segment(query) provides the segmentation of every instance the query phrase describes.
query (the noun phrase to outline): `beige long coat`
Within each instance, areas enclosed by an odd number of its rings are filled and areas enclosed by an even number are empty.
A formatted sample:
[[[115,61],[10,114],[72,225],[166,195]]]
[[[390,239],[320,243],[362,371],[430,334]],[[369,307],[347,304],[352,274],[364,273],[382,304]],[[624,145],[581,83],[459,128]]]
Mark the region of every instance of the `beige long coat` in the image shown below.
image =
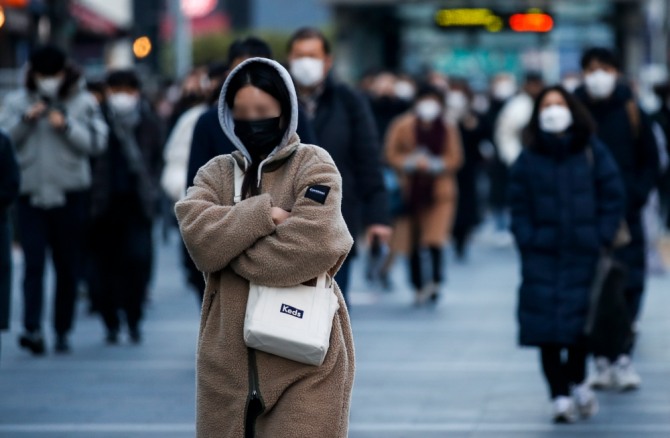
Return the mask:
[[[256,420],[256,437],[281,438],[345,438],[348,433],[349,408],[354,375],[354,345],[348,313],[340,289],[334,286],[340,307],[333,320],[329,351],[322,366],[310,366],[247,348],[243,339],[243,327],[250,282],[268,286],[287,287],[312,282],[320,273],[327,272],[333,277],[354,244],[341,213],[341,177],[330,155],[320,147],[301,144],[295,132],[297,116],[293,117],[284,140],[262,167],[261,194],[234,204],[234,162],[244,163],[246,149],[234,135],[229,108],[222,107],[220,114],[221,123],[240,151],[217,157],[200,169],[185,198],[176,204],[176,212],[184,242],[197,267],[207,276],[197,351],[196,428],[198,437],[235,438],[245,437],[245,421],[252,385],[252,375],[255,370],[264,412]],[[330,187],[326,199],[316,200],[306,196],[308,189],[315,185]],[[271,217],[272,206],[290,211],[290,217],[276,226]],[[282,67],[270,60],[258,60],[273,65],[289,85],[290,77]]]
[[[435,178],[434,187],[435,203],[416,218],[420,231],[419,239],[422,246],[443,246],[447,241],[454,221],[458,192],[456,177],[457,172],[462,165],[463,155],[460,134],[457,126],[447,124],[447,135],[445,141],[445,150],[442,158],[445,165],[446,171]],[[385,154],[387,161],[399,176],[401,188],[406,200],[409,195],[409,188],[410,175],[404,172],[403,167],[407,159],[417,150],[416,129],[417,117],[412,113],[407,113],[395,119],[389,128],[385,145]],[[411,249],[413,241],[412,224],[410,217],[401,217],[395,221],[392,243],[393,251],[406,253]]]

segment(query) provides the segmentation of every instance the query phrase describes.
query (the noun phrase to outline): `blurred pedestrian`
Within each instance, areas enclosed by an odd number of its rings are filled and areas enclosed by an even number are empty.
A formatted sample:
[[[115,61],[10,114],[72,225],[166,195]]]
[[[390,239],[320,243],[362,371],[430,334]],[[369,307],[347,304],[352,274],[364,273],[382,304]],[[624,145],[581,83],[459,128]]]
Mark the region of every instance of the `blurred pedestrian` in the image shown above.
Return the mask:
[[[659,166],[657,148],[650,121],[636,104],[632,91],[619,77],[618,60],[613,52],[604,48],[592,48],[583,53],[581,64],[584,76],[584,84],[575,91],[576,97],[585,104],[596,122],[598,134],[613,155],[623,178],[626,194],[626,212],[625,217],[632,239],[630,244],[616,251],[615,257],[627,266],[629,271],[626,299],[631,321],[636,321],[639,315],[645,284],[645,272],[646,246],[641,213],[651,191],[657,182]],[[606,357],[602,352],[595,351],[597,371],[592,383],[596,388],[610,388],[615,386],[623,390],[638,388],[642,380],[632,366],[631,357],[634,345],[632,344],[615,356]]]
[[[346,306],[338,288],[334,287],[340,307],[333,321],[330,347],[322,366],[310,366],[245,347],[242,334],[250,282],[270,286],[285,287],[309,282],[324,272],[334,275],[343,262],[353,243],[341,213],[342,183],[338,170],[329,154],[320,148],[302,143],[296,133],[298,118],[297,97],[289,73],[277,62],[264,58],[254,58],[241,64],[231,73],[222,89],[219,114],[222,128],[238,150],[231,155],[219,156],[200,169],[185,198],[176,204],[176,211],[184,240],[197,266],[208,277],[197,355],[197,437],[235,437],[274,436],[347,437],[349,406],[354,375],[354,356],[352,335]],[[234,165],[245,169],[240,202],[234,203]]]
[[[10,217],[7,210],[19,195],[20,171],[9,137],[0,129],[0,332],[4,331],[9,329],[11,302],[12,267]]]
[[[173,107],[172,111],[168,120],[167,132],[171,134],[178,121],[184,113],[197,106],[205,102],[209,96],[210,80],[206,68],[202,67],[197,67],[188,73],[182,80],[179,89],[179,96]]]
[[[506,196],[507,188],[508,170],[499,147],[496,143],[495,129],[499,114],[505,105],[517,92],[516,78],[510,73],[499,73],[492,79],[490,90],[491,97],[488,110],[482,120],[487,133],[487,138],[493,147],[493,155],[488,166],[489,190],[489,205],[493,218],[495,235],[498,242],[502,244],[507,243],[507,230],[508,226],[507,215],[507,200]]]
[[[458,193],[456,176],[464,160],[458,126],[444,121],[444,97],[441,91],[427,84],[418,90],[412,111],[397,118],[389,128],[385,146],[387,161],[399,175],[404,196],[406,212],[394,225],[392,244],[394,252],[410,253],[410,277],[415,293],[416,304],[421,304],[428,300],[437,301],[444,279],[444,247],[449,237],[454,219]]]
[[[525,76],[524,84],[520,93],[509,99],[505,104],[497,118],[495,125],[494,139],[501,159],[506,166],[511,166],[517,158],[522,149],[522,131],[528,124],[532,112],[534,101],[544,87],[544,83],[541,74],[533,72],[529,72]]]
[[[384,138],[389,125],[394,118],[406,111],[411,107],[413,96],[409,99],[405,97],[413,92],[414,85],[410,85],[412,91],[408,92],[401,87],[397,90],[396,86],[400,81],[390,72],[386,71],[382,71],[375,76],[370,89],[367,95],[377,128],[379,138]],[[400,89],[400,96],[396,91]]]
[[[106,152],[94,161],[95,170],[91,210],[91,245],[99,279],[99,290],[95,293],[99,298],[100,311],[106,330],[106,341],[110,344],[117,344],[122,316],[127,325],[130,339],[134,343],[141,342],[141,323],[143,315],[143,307],[151,275],[153,255],[152,234],[152,222],[159,210],[159,180],[162,168],[163,135],[159,120],[142,97],[140,81],[133,70],[120,70],[109,73],[106,82],[107,89],[106,96],[105,115],[110,127],[109,144]]]
[[[195,176],[200,168],[212,159],[220,155],[229,154],[235,150],[234,144],[225,136],[221,135],[221,127],[218,120],[218,92],[216,98],[210,102],[213,106],[201,115],[197,121],[194,129],[189,157],[187,175],[187,187],[193,186]],[[268,44],[260,39],[252,36],[244,39],[238,39],[231,44],[228,53],[226,74],[247,59],[254,57],[272,58],[272,53]],[[198,271],[186,251],[183,260],[187,274],[187,279],[202,301],[204,290],[204,281],[202,273]],[[310,125],[304,113],[299,110],[297,133],[303,143],[310,144],[315,143],[314,135]]]
[[[17,157],[21,167],[21,195],[18,202],[18,214],[21,240],[25,261],[23,289],[24,295],[24,332],[19,339],[20,346],[37,355],[44,353],[45,349],[42,327],[44,271],[47,249],[51,252],[56,274],[54,325],[56,335],[55,350],[60,353],[70,351],[68,336],[73,324],[77,285],[83,270],[81,264],[81,247],[88,206],[88,193],[91,183],[90,156],[101,153],[106,148],[107,128],[95,98],[86,91],[83,79],[77,69],[68,60],[64,51],[53,46],[45,46],[36,49],[30,56],[25,88],[15,91],[7,96],[0,113],[0,126],[7,130],[17,151]]]
[[[481,150],[483,144],[486,140],[486,131],[480,116],[472,109],[473,93],[467,81],[463,79],[452,78],[450,82],[450,90],[447,96],[447,118],[459,128],[463,149],[463,164],[457,175],[458,189],[458,197],[456,217],[453,229],[454,248],[456,256],[459,260],[464,260],[466,256],[468,243],[473,232],[482,219],[481,202],[478,187],[480,173],[485,160]]]
[[[289,68],[297,89],[299,101],[309,118],[316,134],[316,143],[330,153],[342,176],[343,191],[342,212],[351,234],[357,239],[362,224],[365,228],[366,242],[371,243],[376,240],[383,243],[389,240],[391,233],[388,203],[382,172],[380,142],[369,105],[362,96],[347,86],[335,80],[331,72],[334,60],[331,53],[329,41],[318,29],[304,28],[294,32],[288,43],[288,54]],[[347,259],[338,273],[336,279],[346,299],[349,291],[350,262],[355,253],[355,247],[352,256]]]
[[[165,167],[161,179],[161,185],[170,200],[172,205],[182,197],[186,189],[188,167],[188,163],[195,125],[202,114],[209,108],[210,104],[207,100],[203,91],[202,98],[182,114],[177,120],[169,136],[165,146]]]
[[[660,107],[657,112],[653,114],[653,120],[662,128],[665,138],[665,144],[668,156],[670,153],[670,81],[656,87],[655,91],[661,103]],[[664,224],[667,230],[670,230],[670,167],[661,176],[660,181],[658,186],[662,213],[664,220]]]
[[[580,415],[586,419],[598,411],[598,401],[585,380],[587,349],[583,335],[590,303],[590,291],[601,251],[612,247],[624,213],[624,189],[616,164],[607,147],[593,135],[595,128],[587,110],[561,87],[555,86],[543,90],[536,100],[529,125],[525,134],[525,148],[511,170],[509,190],[513,233],[521,258],[522,283],[520,287],[518,308],[519,338],[520,345],[539,347],[542,367],[553,403],[553,415],[556,422],[575,422]]]
[[[379,71],[374,77],[366,94],[376,123],[379,138],[385,138],[389,126],[395,118],[406,111],[411,107],[415,90],[415,83],[406,77],[401,79],[388,71]],[[370,284],[378,283],[386,290],[391,290],[390,272],[395,258],[387,243],[376,238],[369,244],[366,265],[366,277]],[[390,214],[394,218],[399,214],[402,203],[402,197],[397,176],[394,170],[385,163],[384,148],[380,149],[381,159],[384,164],[383,171],[385,186],[388,198]]]

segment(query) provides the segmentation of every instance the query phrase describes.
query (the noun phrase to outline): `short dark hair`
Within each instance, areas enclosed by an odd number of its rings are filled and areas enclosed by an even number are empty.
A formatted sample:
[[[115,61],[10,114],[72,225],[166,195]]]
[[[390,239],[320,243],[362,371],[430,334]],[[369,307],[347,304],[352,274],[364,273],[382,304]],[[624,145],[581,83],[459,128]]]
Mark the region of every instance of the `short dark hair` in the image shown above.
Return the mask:
[[[537,82],[535,83],[540,82],[540,83],[544,82],[543,76],[541,72],[535,71],[529,71],[525,73],[524,78],[524,82],[528,83]]]
[[[437,99],[440,103],[440,105],[444,106],[444,98],[445,96],[442,90],[428,83],[424,83],[419,85],[416,95],[413,102],[417,102],[422,99],[428,97],[433,97]]]
[[[614,51],[607,48],[601,47],[594,47],[586,50],[583,54],[581,60],[581,66],[582,70],[585,70],[591,62],[596,61],[609,66],[619,69],[620,67],[620,62],[618,56]]]
[[[524,144],[530,148],[536,147],[540,136],[540,129],[539,120],[540,106],[544,98],[551,92],[558,92],[566,102],[572,115],[573,123],[570,129],[573,135],[572,144],[580,146],[588,142],[596,130],[596,125],[589,112],[582,103],[560,85],[555,85],[543,89],[535,100],[533,111],[529,123],[523,133]]]
[[[62,49],[53,45],[46,45],[36,48],[31,54],[29,60],[31,70],[35,73],[51,76],[63,71],[67,64],[67,55]]]
[[[272,51],[269,45],[263,40],[253,36],[251,36],[244,39],[237,39],[230,46],[228,51],[227,62],[230,67],[237,58],[243,57],[247,58],[260,57],[272,59]]]
[[[309,39],[319,39],[322,43],[325,54],[328,55],[331,53],[331,47],[329,41],[321,31],[315,28],[311,27],[304,27],[297,30],[290,38],[287,45],[287,52],[291,51],[295,42],[297,41]]]
[[[106,83],[108,87],[128,87],[139,91],[141,88],[140,80],[134,70],[117,70],[112,72],[107,76]]]

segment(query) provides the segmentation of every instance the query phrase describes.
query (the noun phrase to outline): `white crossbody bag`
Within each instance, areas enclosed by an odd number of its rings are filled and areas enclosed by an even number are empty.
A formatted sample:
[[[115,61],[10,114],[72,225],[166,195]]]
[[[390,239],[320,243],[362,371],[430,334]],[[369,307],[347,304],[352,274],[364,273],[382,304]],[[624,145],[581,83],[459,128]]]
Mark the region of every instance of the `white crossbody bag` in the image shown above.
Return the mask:
[[[322,364],[328,351],[333,319],[339,307],[339,302],[333,290],[332,281],[328,284],[328,275],[324,273],[318,277],[316,287],[300,285],[291,287],[272,287],[258,285],[250,282],[248,302],[246,310],[244,326],[244,340],[248,347],[302,363],[318,366]],[[241,192],[244,175],[239,166],[235,163],[235,204],[242,200]]]

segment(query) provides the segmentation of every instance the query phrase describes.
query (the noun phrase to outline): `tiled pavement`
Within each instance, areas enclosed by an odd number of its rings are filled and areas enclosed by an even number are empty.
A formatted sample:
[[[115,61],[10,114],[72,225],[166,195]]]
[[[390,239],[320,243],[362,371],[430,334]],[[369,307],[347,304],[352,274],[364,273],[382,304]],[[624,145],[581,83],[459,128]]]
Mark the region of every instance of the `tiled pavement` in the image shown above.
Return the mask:
[[[601,395],[601,413],[592,420],[568,426],[553,426],[549,420],[549,405],[537,361],[537,351],[517,348],[514,314],[518,268],[514,250],[477,243],[468,264],[449,264],[449,284],[444,298],[436,308],[413,308],[410,291],[405,287],[405,267],[400,260],[394,272],[395,292],[387,293],[373,290],[362,279],[362,264],[357,264],[354,271],[352,316],[357,352],[357,374],[352,406],[350,438],[386,437],[555,438],[561,437],[670,438],[670,277],[651,278],[642,321],[637,364],[644,381],[641,391],[625,394],[609,393]],[[51,354],[37,360],[18,350],[15,340],[19,330],[19,287],[15,287],[13,331],[2,335],[2,354],[0,358],[0,437],[193,437],[194,397],[194,358],[198,313],[194,297],[183,285],[174,237],[171,244],[161,244],[143,346],[104,346],[101,322],[85,313],[83,305],[72,341],[75,352],[62,358]]]

